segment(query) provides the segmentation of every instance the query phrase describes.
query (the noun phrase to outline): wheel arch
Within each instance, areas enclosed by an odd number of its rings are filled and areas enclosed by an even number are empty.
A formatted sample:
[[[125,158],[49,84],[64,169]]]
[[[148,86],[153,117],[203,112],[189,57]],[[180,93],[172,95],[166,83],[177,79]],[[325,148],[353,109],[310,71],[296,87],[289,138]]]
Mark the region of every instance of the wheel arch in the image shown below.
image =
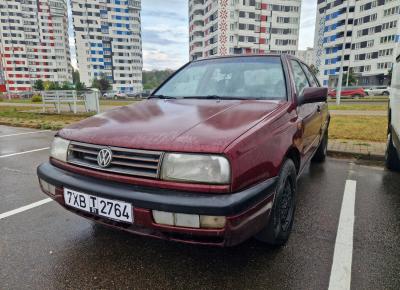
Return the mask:
[[[286,153],[282,163],[287,159],[291,159],[293,162],[296,168],[297,173],[298,175],[300,171],[301,161],[301,156],[300,152],[296,147],[292,146],[293,147],[290,147]]]

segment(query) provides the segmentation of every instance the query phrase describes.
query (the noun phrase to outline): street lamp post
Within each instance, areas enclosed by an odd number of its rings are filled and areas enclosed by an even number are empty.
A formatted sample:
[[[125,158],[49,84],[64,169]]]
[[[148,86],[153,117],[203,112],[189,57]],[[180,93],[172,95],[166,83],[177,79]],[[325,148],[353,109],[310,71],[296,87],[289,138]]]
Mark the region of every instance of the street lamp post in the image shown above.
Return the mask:
[[[345,25],[344,38],[344,42],[342,48],[341,58],[341,62],[339,74],[338,84],[336,92],[336,104],[340,106],[341,100],[342,85],[343,79],[343,71],[344,53],[345,49],[347,40],[347,34],[348,24],[349,12],[350,0],[347,0],[346,16]]]

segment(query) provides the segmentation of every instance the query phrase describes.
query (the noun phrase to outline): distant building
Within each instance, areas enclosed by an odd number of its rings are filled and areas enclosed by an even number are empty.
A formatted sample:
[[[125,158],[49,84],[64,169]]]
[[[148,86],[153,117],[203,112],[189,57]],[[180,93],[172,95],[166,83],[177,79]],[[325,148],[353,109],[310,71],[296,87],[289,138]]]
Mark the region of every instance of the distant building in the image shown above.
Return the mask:
[[[75,34],[75,41],[77,53],[77,63],[80,73],[81,80],[87,87],[92,84],[93,79],[100,77],[105,74],[115,91],[129,93],[133,93],[142,91],[142,51],[141,28],[141,0],[135,0],[111,1],[102,0],[71,0],[73,21]]]
[[[189,0],[189,23],[190,59],[204,58],[216,55],[249,54],[261,54],[270,52],[295,54],[298,48],[300,18],[301,6],[301,0],[280,1],[276,0],[221,0],[217,1],[203,0]]]
[[[343,56],[343,72],[351,71],[358,79],[358,85],[363,86],[383,85],[389,82],[389,71],[392,67],[395,59],[394,51],[396,44],[399,40],[400,10],[400,0],[347,0],[340,1],[318,0],[315,40],[316,64],[319,71],[319,77],[324,85],[333,86],[337,84],[341,63]]]
[[[313,48],[308,48],[305,50],[300,50],[296,51],[296,56],[308,65],[310,66],[313,65],[315,66],[315,53]]]
[[[68,38],[68,28],[67,5],[66,0],[50,0],[10,1],[0,0],[0,70],[3,70],[3,75],[0,79],[3,77],[9,92],[18,92],[31,91],[33,85],[36,80],[51,81],[60,83],[65,82],[72,82],[72,69],[70,63],[70,52]]]
[[[2,66],[2,62],[0,60],[0,93],[2,93],[6,92],[6,82],[4,74],[4,70]]]

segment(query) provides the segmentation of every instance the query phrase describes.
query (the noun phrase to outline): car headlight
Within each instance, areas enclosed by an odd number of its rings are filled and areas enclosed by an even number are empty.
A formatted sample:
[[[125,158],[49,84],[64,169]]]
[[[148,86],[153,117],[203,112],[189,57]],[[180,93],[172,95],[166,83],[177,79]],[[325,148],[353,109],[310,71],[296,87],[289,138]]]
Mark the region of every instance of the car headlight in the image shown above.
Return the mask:
[[[50,156],[58,160],[62,161],[67,162],[68,149],[70,142],[70,141],[63,139],[59,137],[55,137],[52,143],[51,147],[51,151]]]
[[[197,154],[189,154],[167,153],[164,157],[162,165],[161,178],[165,180],[175,181],[204,183],[215,184],[228,184],[230,181],[230,166],[228,161],[224,156]]]

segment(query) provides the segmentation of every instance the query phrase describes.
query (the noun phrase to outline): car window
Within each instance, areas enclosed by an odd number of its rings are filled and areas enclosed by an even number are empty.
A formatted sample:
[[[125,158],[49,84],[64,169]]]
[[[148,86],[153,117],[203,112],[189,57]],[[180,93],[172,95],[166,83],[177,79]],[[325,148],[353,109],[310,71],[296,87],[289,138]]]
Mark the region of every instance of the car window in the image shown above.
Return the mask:
[[[301,94],[304,88],[309,87],[310,87],[308,80],[303,70],[298,62],[294,60],[292,60],[291,63],[293,71],[296,88],[298,95],[302,95]]]
[[[252,98],[278,100],[287,99],[285,78],[282,63],[280,57],[236,57],[234,58],[225,58],[205,60],[194,62],[190,64],[176,74],[161,87],[154,95],[160,95],[178,98],[199,98],[216,97],[250,99]]]
[[[312,87],[317,87],[319,86],[316,81],[313,75],[307,66],[303,64],[301,64],[302,67],[308,79],[311,86]]]

